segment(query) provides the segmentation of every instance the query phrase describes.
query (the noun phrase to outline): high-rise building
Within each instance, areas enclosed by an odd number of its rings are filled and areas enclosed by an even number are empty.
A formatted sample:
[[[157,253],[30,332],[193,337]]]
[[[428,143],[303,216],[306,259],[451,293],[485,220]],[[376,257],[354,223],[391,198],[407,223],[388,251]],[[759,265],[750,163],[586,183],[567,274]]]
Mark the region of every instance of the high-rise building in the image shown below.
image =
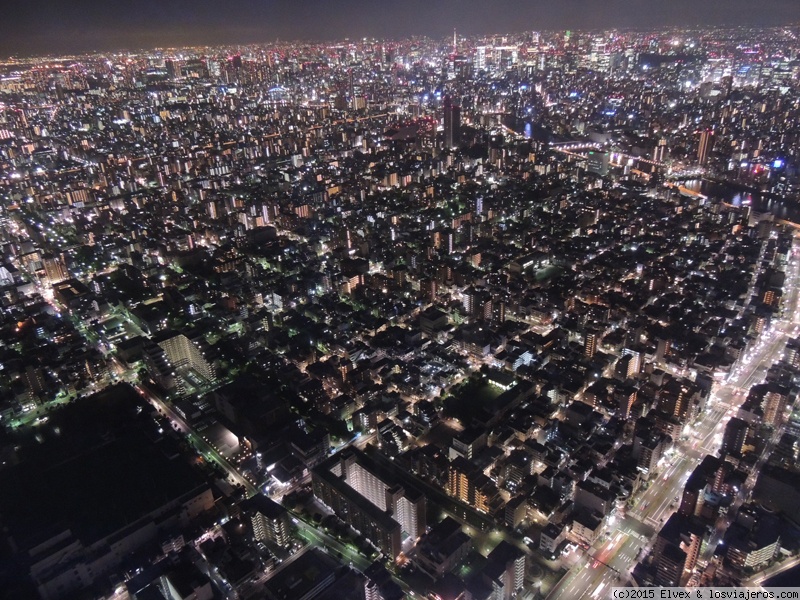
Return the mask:
[[[657,557],[656,584],[664,586],[677,586],[682,584],[684,580],[695,568],[706,533],[704,524],[693,518],[674,513],[667,521],[659,533],[653,547],[653,555]]]
[[[55,256],[47,255],[42,257],[42,261],[46,277],[50,285],[57,283],[69,278],[69,274],[62,256]]]
[[[386,480],[386,474],[379,472],[378,468],[367,455],[355,449],[350,449],[326,460],[312,471],[312,478],[314,494],[344,520],[360,531],[374,543],[392,556],[396,556],[400,551],[401,531],[414,540],[422,535],[426,528],[426,500],[424,495]]]
[[[731,464],[715,456],[706,455],[700,464],[692,472],[685,484],[678,513],[686,517],[698,516],[702,513],[706,492],[713,492],[719,494],[724,491],[726,477],[731,468]]]
[[[167,59],[165,62],[166,69],[168,78],[171,80],[177,79],[180,75],[180,64],[173,59]]]
[[[668,440],[663,433],[647,429],[643,429],[635,434],[633,442],[633,455],[637,460],[637,467],[643,473],[645,478],[649,477],[655,469],[666,448]]]
[[[697,160],[700,165],[704,165],[707,163],[713,144],[713,131],[706,129],[700,132],[700,138],[697,156]]]
[[[452,254],[455,247],[455,231],[451,228],[446,228],[441,230],[436,230],[431,233],[431,242],[434,248],[441,251],[443,253]]]
[[[610,156],[608,152],[589,151],[587,159],[587,164],[586,168],[588,172],[598,174],[596,175],[604,176],[608,174],[610,163]]]
[[[491,304],[491,320],[495,323],[501,323],[505,322],[505,314],[506,304],[504,300],[498,297],[492,299]]]
[[[787,341],[786,346],[784,359],[793,367],[800,367],[800,338],[792,338]]]
[[[658,143],[654,150],[653,157],[653,161],[660,163],[664,162],[667,154],[667,140],[661,137]]]
[[[588,333],[585,335],[584,346],[584,356],[588,358],[592,358],[596,354],[597,348],[597,334],[593,333]]]
[[[45,390],[45,380],[43,376],[43,372],[41,368],[34,367],[29,365],[26,369],[24,376],[24,380],[30,396],[35,397],[39,396]]]
[[[510,600],[520,592],[524,585],[524,578],[526,567],[526,556],[520,549],[506,541],[501,541],[487,557],[487,563],[483,570],[483,578],[486,583],[492,586],[494,592],[493,597],[499,600]]]
[[[737,520],[727,530],[725,536],[725,544],[727,548],[726,557],[732,566],[742,570],[746,569],[759,570],[776,557],[780,553],[782,528],[780,518],[772,512],[765,510],[757,505],[744,505],[737,515]]]
[[[485,289],[477,289],[470,285],[464,292],[462,301],[464,309],[467,315],[478,320],[490,320],[493,314],[492,297]]]
[[[764,395],[763,404],[764,423],[775,428],[779,427],[783,422],[785,410],[788,402],[788,395],[779,389],[771,389]]]
[[[678,546],[672,544],[668,544],[662,548],[661,552],[654,555],[657,557],[655,583],[660,586],[671,587],[676,587],[680,585],[681,580],[686,563],[686,553]]]
[[[632,408],[637,399],[638,394],[636,389],[632,387],[624,387],[615,391],[615,398],[616,398],[620,416],[626,419],[630,417]]]
[[[496,485],[472,463],[461,456],[457,456],[450,464],[447,493],[452,496],[482,512],[489,513],[499,494]]]
[[[381,595],[379,587],[377,583],[369,579],[365,580],[365,600],[382,600],[382,595]]]
[[[658,409],[684,423],[691,421],[701,408],[701,395],[699,390],[696,385],[673,379],[666,384],[658,393]]]
[[[469,505],[470,493],[469,475],[474,471],[474,466],[467,460],[459,456],[450,464],[447,493],[452,496]]]
[[[479,71],[486,69],[487,63],[486,59],[487,57],[487,46],[477,46],[475,52],[475,57],[474,61],[475,69]]]
[[[461,122],[460,107],[454,103],[449,95],[444,98],[443,104],[444,114],[444,148],[448,149],[457,147],[461,140]]]
[[[204,355],[203,351],[196,342],[183,334],[165,333],[164,338],[157,342],[164,351],[171,364],[177,369],[185,368],[189,368],[208,381],[213,381],[216,376],[214,364],[208,361]]]
[[[472,538],[462,531],[462,524],[450,517],[446,517],[434,526],[420,539],[413,559],[416,565],[425,573],[435,580],[441,578],[446,572],[450,571],[462,560],[466,557],[472,547]]]
[[[244,502],[242,507],[245,511],[249,512],[254,536],[256,540],[261,541],[269,540],[282,547],[288,547],[291,543],[291,531],[290,520],[286,509],[263,494],[258,494]]]
[[[741,456],[744,448],[749,431],[749,424],[745,420],[733,416],[725,426],[721,447],[722,452],[735,456]]]
[[[638,376],[641,371],[642,365],[642,358],[640,352],[626,347],[622,352],[623,357],[627,356],[631,357],[627,364],[626,375],[629,378],[634,378]]]

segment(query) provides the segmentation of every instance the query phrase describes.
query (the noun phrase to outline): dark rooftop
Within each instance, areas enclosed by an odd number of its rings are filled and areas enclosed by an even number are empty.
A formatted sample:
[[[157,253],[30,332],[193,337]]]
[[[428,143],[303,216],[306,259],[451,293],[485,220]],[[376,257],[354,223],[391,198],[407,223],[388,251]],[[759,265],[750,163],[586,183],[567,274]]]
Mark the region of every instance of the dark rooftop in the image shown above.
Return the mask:
[[[120,385],[81,400],[52,415],[49,425],[60,433],[24,454],[22,463],[0,473],[0,518],[20,548],[29,548],[68,528],[86,544],[94,542],[132,523],[174,499],[205,484],[202,476],[180,457],[171,460],[160,450],[160,443],[146,434],[147,421],[144,410],[137,418],[136,407],[146,408],[131,387]]]

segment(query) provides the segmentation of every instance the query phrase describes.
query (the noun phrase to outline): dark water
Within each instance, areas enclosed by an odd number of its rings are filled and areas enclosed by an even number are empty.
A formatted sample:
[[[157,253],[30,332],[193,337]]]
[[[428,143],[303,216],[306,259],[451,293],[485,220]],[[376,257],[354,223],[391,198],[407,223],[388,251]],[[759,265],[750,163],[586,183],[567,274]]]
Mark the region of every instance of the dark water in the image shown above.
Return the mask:
[[[696,179],[687,181],[683,184],[688,189],[702,193],[715,201],[723,201],[736,206],[750,205],[754,212],[773,214],[776,219],[786,220],[800,224],[800,204],[797,200],[773,198],[763,194],[746,192],[726,184]]]
[[[763,585],[765,587],[791,587],[800,585],[800,565],[798,565],[765,581]]]

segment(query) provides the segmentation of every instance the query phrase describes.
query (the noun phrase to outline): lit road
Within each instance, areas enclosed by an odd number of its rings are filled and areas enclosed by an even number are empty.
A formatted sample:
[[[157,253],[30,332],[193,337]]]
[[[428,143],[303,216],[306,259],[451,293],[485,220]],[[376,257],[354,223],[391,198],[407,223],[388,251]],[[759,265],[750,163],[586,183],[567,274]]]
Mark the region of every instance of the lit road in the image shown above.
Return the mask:
[[[655,476],[650,487],[640,494],[634,508],[608,528],[605,536],[579,558],[575,564],[549,593],[548,600],[570,600],[580,598],[605,598],[609,587],[625,584],[637,560],[641,547],[641,560],[649,550],[652,538],[669,516],[676,510],[685,483],[690,473],[707,454],[714,454],[720,445],[725,425],[744,399],[750,386],[762,380],[769,366],[781,359],[788,338],[797,335],[800,318],[798,303],[800,296],[800,268],[797,257],[798,246],[795,242],[786,271],[785,318],[775,322],[771,330],[762,335],[731,374],[727,381],[714,390],[703,413],[691,430],[689,440],[678,445],[676,457]],[[717,532],[709,545],[710,553],[721,532]]]
[[[232,465],[201,437],[195,433],[189,425],[167,404],[159,397],[146,387],[139,385],[135,387],[147,400],[168,417],[170,421],[178,426],[179,430],[185,433],[188,439],[198,452],[206,458],[211,460],[224,470],[230,480],[235,484],[241,484],[246,489],[248,497],[255,495],[258,491],[256,487],[239,473]]]
[[[762,587],[766,580],[785,571],[793,568],[800,564],[800,556],[797,556],[776,564],[763,571],[760,572],[743,581],[742,584],[747,587]]]
[[[343,543],[314,525],[310,524],[297,517],[296,524],[299,536],[308,543],[327,550],[332,550],[341,554],[342,559],[363,572],[367,568],[372,564],[372,561],[362,555],[352,546]]]
[[[333,551],[340,555],[341,560],[362,572],[363,572],[374,562],[364,556],[353,546],[345,544],[313,525],[308,523],[298,517],[295,523],[298,529],[298,535],[308,543],[321,548],[327,552]],[[396,577],[392,577],[393,581],[398,584],[406,594],[415,595],[406,582]],[[420,591],[420,596],[425,592]]]
[[[137,391],[161,411],[186,434],[193,446],[206,458],[212,460],[224,470],[231,482],[245,486],[248,497],[258,493],[258,489],[238,472],[235,467],[231,464],[203,439],[192,431],[191,427],[167,404],[155,394],[143,386],[136,386]],[[359,570],[363,571],[372,564],[372,561],[361,554],[352,546],[345,544],[311,524],[307,523],[292,511],[298,531],[299,536],[308,543],[329,551],[338,552],[343,560]],[[357,438],[345,445],[362,446],[376,437],[376,433]],[[409,586],[403,581],[397,578],[392,579],[407,593],[411,592]],[[288,493],[292,489],[288,489],[283,492]]]
[[[548,597],[578,598],[582,597],[607,598],[610,587],[623,585],[642,548],[652,534],[653,528],[645,526],[633,518],[624,518],[613,527],[609,535],[604,541],[596,543],[588,552],[578,550],[581,554],[577,562],[551,592]]]

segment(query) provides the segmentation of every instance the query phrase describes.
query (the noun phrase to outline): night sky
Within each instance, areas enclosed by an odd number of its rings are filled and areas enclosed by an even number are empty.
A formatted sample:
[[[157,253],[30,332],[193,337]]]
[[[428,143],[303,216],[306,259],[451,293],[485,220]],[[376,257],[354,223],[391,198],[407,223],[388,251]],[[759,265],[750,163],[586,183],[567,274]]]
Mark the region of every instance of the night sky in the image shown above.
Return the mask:
[[[399,39],[413,35],[446,36],[454,27],[465,34],[487,34],[543,29],[587,29],[605,27],[655,27],[673,25],[780,25],[800,22],[800,0],[408,0],[398,1],[374,0],[5,0],[0,17],[0,55],[21,55],[200,44],[265,42],[276,40],[326,40],[368,36]]]

